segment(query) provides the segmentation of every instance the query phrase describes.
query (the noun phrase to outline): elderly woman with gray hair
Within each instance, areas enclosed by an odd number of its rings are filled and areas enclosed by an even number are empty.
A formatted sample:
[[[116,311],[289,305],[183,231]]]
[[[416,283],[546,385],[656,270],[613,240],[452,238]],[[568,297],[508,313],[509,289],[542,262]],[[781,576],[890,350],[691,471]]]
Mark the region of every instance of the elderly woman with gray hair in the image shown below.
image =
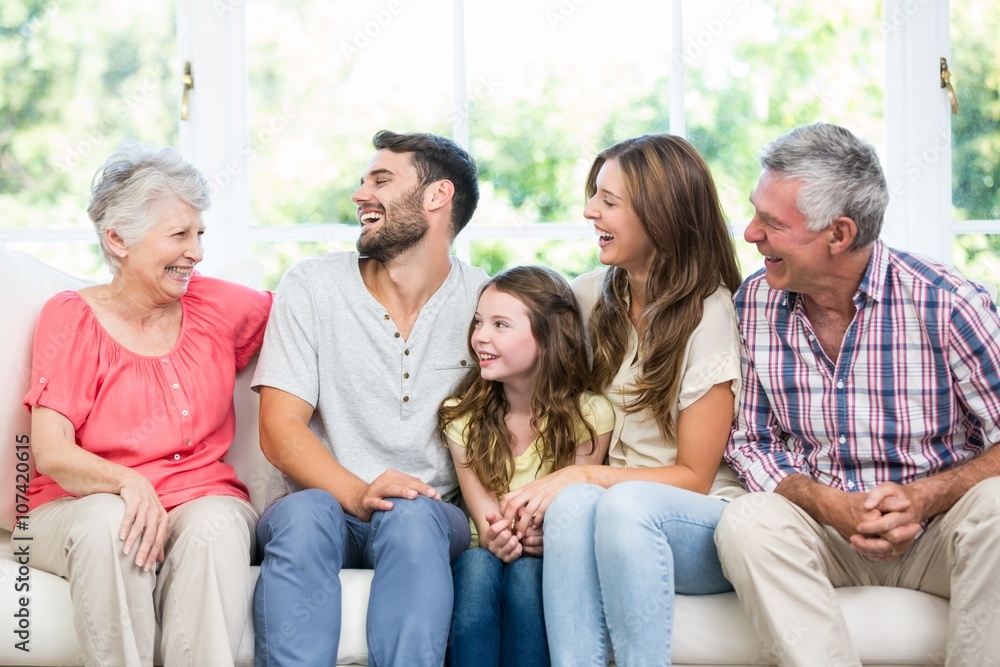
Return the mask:
[[[32,447],[38,473],[30,482],[28,528],[15,530],[15,537],[32,539],[32,565],[69,579],[77,632],[87,665],[153,665],[155,626],[161,628],[160,654],[165,665],[231,665],[246,623],[252,591],[249,568],[258,516],[232,466],[223,460],[234,436],[235,418],[232,398],[235,376],[260,347],[273,295],[200,275],[193,270],[202,259],[203,211],[209,204],[208,184],[201,174],[173,149],[126,142],[109,157],[96,175],[88,212],[97,229],[100,246],[113,275],[110,283],[59,293],[46,302],[35,334],[31,389],[23,401],[32,413]]]

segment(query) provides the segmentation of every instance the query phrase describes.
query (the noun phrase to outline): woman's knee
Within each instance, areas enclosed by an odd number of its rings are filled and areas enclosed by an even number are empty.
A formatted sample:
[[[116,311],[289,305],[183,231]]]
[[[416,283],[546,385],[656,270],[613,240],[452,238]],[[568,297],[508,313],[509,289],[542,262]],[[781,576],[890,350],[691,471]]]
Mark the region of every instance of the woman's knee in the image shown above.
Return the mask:
[[[192,500],[171,511],[171,535],[167,549],[178,549],[194,552],[218,553],[224,557],[235,559],[254,555],[255,539],[256,511],[247,503],[237,498],[225,496],[209,496]]]
[[[116,556],[122,549],[123,544],[119,537],[125,514],[125,504],[119,495],[101,493],[85,496],[72,501],[75,506],[76,518],[69,530],[67,536],[71,555],[81,555],[85,552],[102,557]]]
[[[585,535],[592,535],[596,507],[605,490],[598,486],[587,484],[576,484],[568,487],[558,494],[549,506],[544,517],[543,529],[546,547]]]

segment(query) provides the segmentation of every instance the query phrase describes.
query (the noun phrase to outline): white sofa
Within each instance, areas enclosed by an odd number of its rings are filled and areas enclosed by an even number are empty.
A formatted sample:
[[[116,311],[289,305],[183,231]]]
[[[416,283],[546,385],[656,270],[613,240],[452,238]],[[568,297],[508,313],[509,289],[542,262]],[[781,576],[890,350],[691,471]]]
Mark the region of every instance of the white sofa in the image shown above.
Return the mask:
[[[30,567],[24,570],[11,553],[9,528],[14,525],[17,476],[16,444],[30,434],[29,414],[21,405],[30,372],[30,350],[35,323],[43,302],[58,290],[78,288],[85,283],[22,254],[0,247],[0,278],[3,327],[0,336],[0,426],[4,443],[0,461],[0,665],[83,665],[74,629],[67,581]],[[943,665],[948,601],[930,595],[898,589],[858,587],[838,591],[856,645],[865,665]],[[681,596],[677,599],[673,659],[674,665],[768,665],[768,658],[734,594],[698,597]],[[250,489],[253,502],[260,508],[266,492],[269,465],[260,453],[257,434],[257,396],[249,388],[252,366],[239,375],[235,395],[238,424],[236,439],[228,457]],[[338,664],[366,664],[365,621],[371,571],[345,570],[342,574],[344,610]],[[240,665],[252,665],[253,631],[250,613],[238,656]],[[216,274],[253,285],[261,275],[245,265]],[[26,638],[27,653],[17,647]],[[23,621],[27,626],[22,636],[17,634]]]

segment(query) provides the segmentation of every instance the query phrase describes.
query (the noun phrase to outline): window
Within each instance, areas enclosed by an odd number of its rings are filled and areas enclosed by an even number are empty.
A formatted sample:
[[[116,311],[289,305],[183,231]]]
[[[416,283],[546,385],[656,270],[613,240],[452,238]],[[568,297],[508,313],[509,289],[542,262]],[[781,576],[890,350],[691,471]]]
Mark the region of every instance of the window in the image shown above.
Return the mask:
[[[174,2],[135,3],[124,0],[80,0],[72,2],[17,0],[5,2],[0,10],[0,130],[0,210],[4,211],[0,236],[11,248],[23,250],[76,275],[103,276],[104,267],[86,211],[91,180],[97,167],[118,143],[130,137],[160,144],[176,144],[179,137],[171,58],[176,31]]]
[[[960,112],[952,118],[952,201],[954,241],[952,258],[955,265],[971,278],[996,284],[1000,278],[1000,153],[1000,61],[996,58],[995,37],[1000,31],[1000,5],[984,0],[952,0],[952,56],[949,60]],[[943,152],[948,142],[940,142]]]
[[[988,0],[953,0],[949,51],[948,4],[907,0],[785,1],[513,0],[502,5],[454,0],[351,2],[347,0],[179,0],[147,7],[116,1],[13,0],[0,13],[0,68],[4,73],[5,132],[0,133],[0,193],[5,241],[79,274],[100,274],[100,261],[84,211],[91,176],[103,157],[125,137],[178,145],[207,174],[215,192],[206,239],[206,266],[254,256],[265,263],[270,288],[294,260],[316,252],[353,247],[357,232],[350,195],[371,152],[370,137],[379,129],[432,131],[454,137],[469,148],[481,166],[483,198],[474,221],[457,240],[456,252],[493,272],[513,263],[546,262],[571,276],[597,264],[592,232],[582,216],[584,177],[596,152],[616,141],[645,132],[683,133],[707,156],[737,239],[745,273],[759,266],[759,255],[740,238],[751,210],[746,200],[758,177],[757,153],[763,144],[794,125],[821,119],[846,125],[878,147],[895,190],[884,236],[893,244],[948,258],[973,277],[995,280],[1000,253],[997,68],[989,40],[1000,25],[997,8]],[[946,102],[933,70],[942,54],[949,57],[962,112],[953,118],[939,111]],[[178,121],[181,64],[192,61],[195,80],[189,121]],[[80,161],[70,170],[59,168],[67,156]],[[953,195],[933,185],[953,180]]]

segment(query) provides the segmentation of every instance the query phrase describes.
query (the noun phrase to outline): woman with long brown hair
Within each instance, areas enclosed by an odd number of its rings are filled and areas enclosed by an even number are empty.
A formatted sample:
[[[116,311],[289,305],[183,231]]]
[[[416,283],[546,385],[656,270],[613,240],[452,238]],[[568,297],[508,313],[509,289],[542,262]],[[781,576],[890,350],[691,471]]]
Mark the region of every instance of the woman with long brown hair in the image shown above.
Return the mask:
[[[741,283],[733,244],[706,161],[689,142],[671,135],[647,135],[618,143],[599,154],[588,175],[585,217],[595,225],[602,268],[579,277],[572,286],[589,321],[593,383],[613,404],[616,417],[607,466],[572,466],[510,493],[502,506],[505,516],[527,517],[543,512],[546,555],[543,592],[551,659],[554,665],[607,664],[610,642],[618,665],[670,664],[674,593],[707,594],[732,590],[719,565],[712,534],[727,500],[743,491],[722,458],[733,418],[740,379],[740,352],[731,294]]]

